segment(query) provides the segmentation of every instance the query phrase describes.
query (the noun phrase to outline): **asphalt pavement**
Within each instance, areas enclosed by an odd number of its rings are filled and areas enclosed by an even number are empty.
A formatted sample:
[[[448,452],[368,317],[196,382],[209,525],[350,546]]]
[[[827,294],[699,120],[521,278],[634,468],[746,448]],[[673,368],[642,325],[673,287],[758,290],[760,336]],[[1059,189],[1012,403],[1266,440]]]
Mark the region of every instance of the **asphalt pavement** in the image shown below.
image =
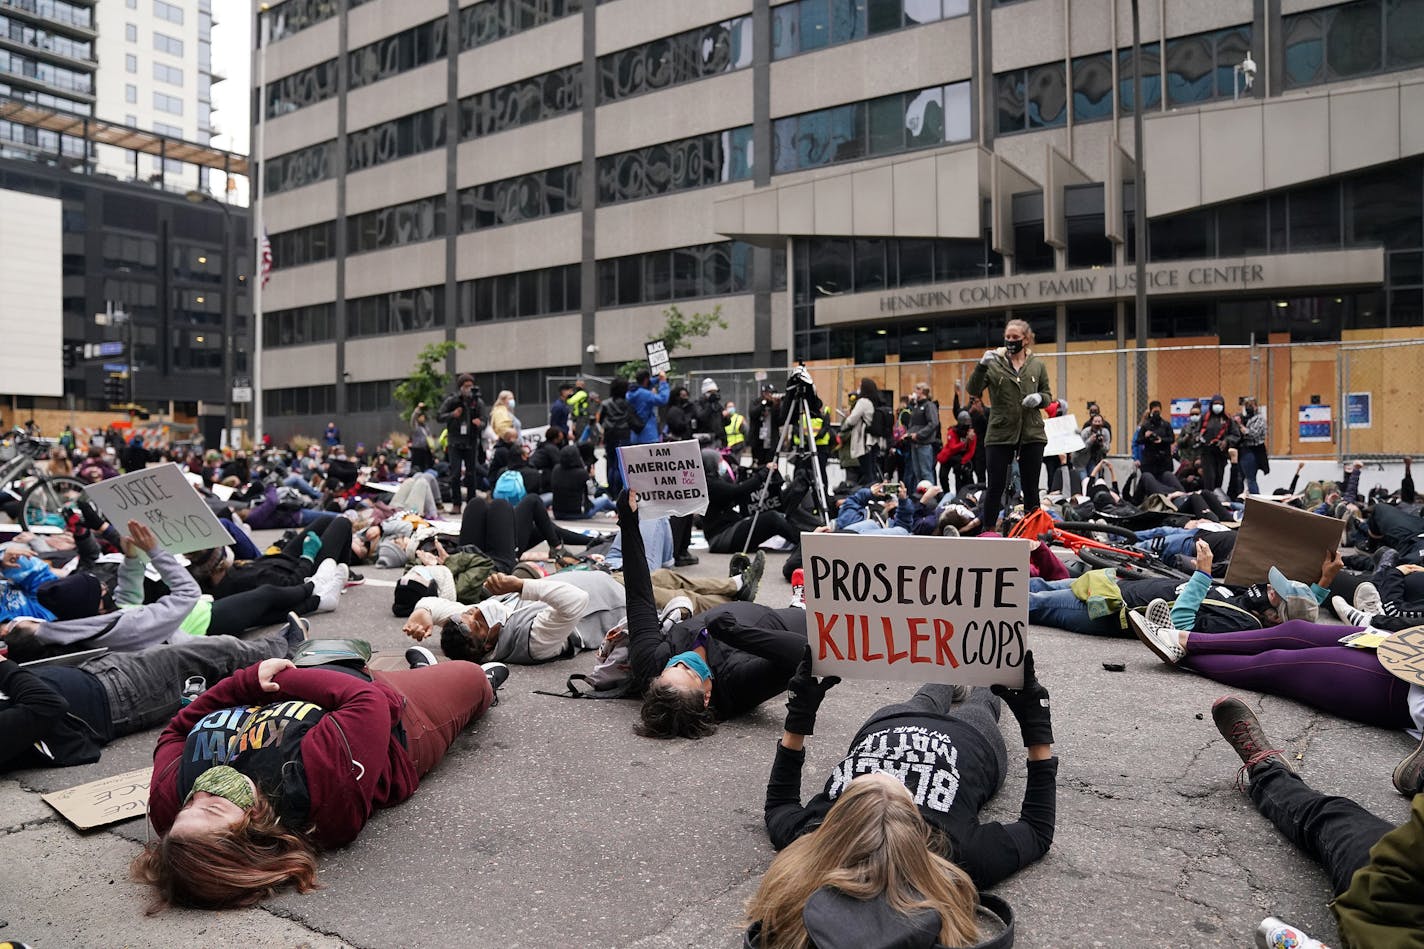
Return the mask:
[[[91,766],[13,773],[0,780],[0,938],[40,947],[120,946],[595,947],[739,947],[743,908],[773,856],[762,822],[763,793],[784,709],[776,702],[698,742],[660,741],[634,736],[635,702],[573,701],[532,693],[561,690],[567,674],[590,668],[593,656],[513,670],[496,707],[467,730],[410,801],[374,816],[355,844],[323,856],[319,891],[304,895],[285,893],[251,910],[226,912],[172,910],[146,917],[146,892],[128,879],[127,866],[146,836],[140,819],[81,835],[39,799],[40,794],[145,766],[156,732],[121,738]],[[1040,678],[1052,693],[1059,771],[1057,835],[1048,856],[995,889],[1015,907],[1019,947],[1245,946],[1262,917],[1277,915],[1328,941],[1336,940],[1326,875],[1270,826],[1233,784],[1239,761],[1213,727],[1209,709],[1224,687],[1160,663],[1134,639],[1100,638],[1035,627],[1030,635]],[[1391,768],[1415,745],[1408,737],[1327,717],[1289,700],[1239,692],[1258,710],[1269,733],[1314,787],[1353,798],[1391,823],[1405,820],[1409,805],[1390,786]],[[864,717],[913,690],[900,684],[848,680],[829,694],[809,746],[803,794],[819,788]],[[362,567],[368,583],[347,590],[337,612],[313,616],[314,636],[362,636],[382,651],[400,653],[407,644],[390,609],[396,571]],[[1025,781],[1016,727],[1006,710],[1004,728],[1011,752],[1010,774],[985,819],[1016,820]],[[791,593],[780,573],[783,555],[773,554],[757,601],[782,607]],[[702,553],[694,575],[725,576],[729,557]]]

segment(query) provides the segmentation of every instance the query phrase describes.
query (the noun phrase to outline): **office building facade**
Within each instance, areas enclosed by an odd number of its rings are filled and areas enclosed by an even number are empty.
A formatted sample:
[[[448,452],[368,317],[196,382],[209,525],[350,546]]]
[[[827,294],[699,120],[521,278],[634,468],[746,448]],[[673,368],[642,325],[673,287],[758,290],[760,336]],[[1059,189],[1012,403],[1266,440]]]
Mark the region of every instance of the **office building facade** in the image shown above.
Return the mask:
[[[370,439],[395,425],[388,394],[427,342],[459,340],[456,366],[533,404],[546,401],[551,376],[608,373],[640,351],[667,306],[721,311],[729,323],[679,361],[700,376],[742,366],[926,363],[982,352],[1010,313],[1030,319],[1045,351],[1120,344],[1133,338],[1134,73],[1140,62],[1153,340],[1328,342],[1418,336],[1424,264],[1424,1],[1222,0],[1142,3],[1140,60],[1134,59],[1126,0],[708,0],[481,0],[475,3],[289,0],[266,11],[268,41],[255,53],[254,76],[265,75],[258,145],[275,269],[263,301],[262,395],[272,433],[317,432],[331,413]]]

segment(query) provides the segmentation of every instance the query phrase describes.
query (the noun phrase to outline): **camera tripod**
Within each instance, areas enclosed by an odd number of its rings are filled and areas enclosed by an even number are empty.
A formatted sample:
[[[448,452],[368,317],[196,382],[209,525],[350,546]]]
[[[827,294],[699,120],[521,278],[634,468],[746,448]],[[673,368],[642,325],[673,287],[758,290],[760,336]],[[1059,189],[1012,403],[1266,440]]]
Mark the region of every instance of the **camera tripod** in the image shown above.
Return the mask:
[[[816,499],[823,524],[831,524],[826,489],[819,464],[815,457],[816,450],[810,405],[810,399],[817,398],[810,376],[803,367],[797,367],[790,375],[784,397],[786,405],[785,419],[779,432],[774,453],[776,463],[779,467],[782,456],[788,452],[793,434],[797,437],[802,448],[810,452],[811,458],[809,462]],[[755,534],[756,522],[764,508],[771,481],[769,476],[757,496],[756,506],[742,553],[747,554]]]

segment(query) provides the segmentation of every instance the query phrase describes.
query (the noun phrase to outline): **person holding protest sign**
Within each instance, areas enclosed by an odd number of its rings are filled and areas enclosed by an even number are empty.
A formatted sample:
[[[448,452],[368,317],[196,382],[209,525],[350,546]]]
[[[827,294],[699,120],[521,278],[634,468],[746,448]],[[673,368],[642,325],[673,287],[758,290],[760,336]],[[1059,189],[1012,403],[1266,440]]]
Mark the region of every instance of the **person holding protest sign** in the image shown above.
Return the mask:
[[[826,694],[840,679],[814,677],[809,644],[788,687],[787,716],[767,787],[765,822],[772,845],[782,852],[768,872],[759,900],[775,898],[766,891],[766,881],[795,888],[798,877],[816,879],[836,868],[819,863],[830,847],[821,834],[835,834],[834,808],[864,782],[894,782],[910,798],[932,829],[927,846],[942,859],[951,860],[978,887],[990,887],[1043,856],[1051,845],[1055,830],[1057,758],[1052,753],[1053,736],[1048,692],[1036,679],[1031,651],[1025,653],[1023,688],[974,688],[962,702],[962,688],[943,684],[925,684],[908,701],[879,709],[861,726],[840,764],[832,771],[823,791],[803,806],[800,797],[805,738],[813,734],[818,710]],[[1028,780],[1019,820],[1011,824],[979,821],[980,812],[1003,784],[1009,758],[998,723],[1001,699],[1017,717],[1028,760]],[[879,797],[874,819],[886,820],[888,805],[899,800],[887,795]]]
[[[1044,450],[1047,442],[1042,412],[1053,401],[1046,366],[1032,352],[1034,334],[1028,322],[1014,318],[1005,325],[1003,347],[986,351],[970,377],[967,389],[973,397],[989,391],[992,410],[983,444],[986,460],[987,489],[983,496],[982,522],[986,529],[996,529],[1012,464],[1017,457],[1021,479],[1025,514],[1036,510],[1040,507],[1039,484]]]
[[[774,462],[752,470],[750,476],[739,482],[734,482],[724,475],[721,455],[713,449],[702,449],[702,460],[708,491],[708,507],[703,516],[704,531],[711,553],[730,553],[758,546],[772,536],[781,536],[794,547],[800,544],[800,530],[779,511],[761,510],[755,516],[742,513],[741,506],[764,498],[775,469]]]
[[[291,612],[302,614],[334,608],[343,583],[334,574],[292,586],[263,586],[214,601],[201,596],[197,581],[157,541],[152,532],[134,520],[128,524],[130,535],[122,540],[126,558],[120,566],[112,607],[90,617],[53,623],[21,618],[0,627],[0,635],[15,658],[33,659],[88,648],[104,647],[114,652],[134,652],[167,642],[184,643],[192,637],[236,635],[250,628],[284,622]],[[151,604],[144,604],[144,565],[138,551],[145,552],[167,586],[168,593]]]
[[[350,844],[376,809],[398,805],[414,793],[421,778],[439,763],[460,731],[489,708],[495,696],[485,671],[470,662],[452,662],[392,672],[359,670],[335,664],[300,669],[287,659],[270,659],[240,670],[205,691],[175,716],[156,742],[148,815],[159,836],[132,861],[133,876],[155,888],[154,912],[170,904],[213,909],[252,906],[290,884],[302,893],[317,887],[316,850]]]
[[[796,668],[807,641],[805,611],[793,608],[776,610],[750,602],[731,602],[663,629],[646,560],[639,524],[636,492],[626,490],[618,502],[619,525],[622,535],[630,657],[635,685],[631,693],[644,695],[637,732],[646,737],[699,739],[714,733],[718,723],[743,714],[785,690],[787,678]]]

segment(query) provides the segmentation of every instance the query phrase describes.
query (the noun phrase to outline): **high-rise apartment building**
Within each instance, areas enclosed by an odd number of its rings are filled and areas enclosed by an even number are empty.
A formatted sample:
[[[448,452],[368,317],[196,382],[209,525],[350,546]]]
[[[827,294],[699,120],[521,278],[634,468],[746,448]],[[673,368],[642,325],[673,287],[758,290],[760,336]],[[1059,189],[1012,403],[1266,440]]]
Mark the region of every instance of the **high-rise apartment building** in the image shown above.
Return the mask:
[[[346,431],[370,439],[394,426],[389,393],[427,342],[451,338],[467,344],[454,360],[486,389],[513,388],[522,404],[545,402],[550,376],[607,373],[640,352],[666,305],[721,310],[729,323],[680,362],[698,374],[799,360],[873,367],[977,355],[997,338],[1008,313],[1028,318],[1072,397],[1097,396],[1121,424],[1130,400],[1063,361],[1075,346],[1112,346],[1134,337],[1134,72],[1141,73],[1152,339],[1228,345],[1252,339],[1330,344],[1419,333],[1424,304],[1424,0],[1142,2],[1140,59],[1134,57],[1128,0],[480,0],[474,3],[391,0],[286,0],[263,13],[270,39],[255,54],[253,76],[267,76],[260,94],[262,209],[276,268],[264,297],[263,396],[272,433],[315,432],[336,412]],[[1214,363],[1201,394],[1233,381]]]
[[[0,96],[83,115],[95,115],[96,98],[97,34],[95,4],[89,0],[0,0]],[[0,156],[29,155],[39,151],[59,152],[61,138],[55,133],[0,118]],[[78,160],[84,157],[79,142],[66,141],[64,158]]]
[[[183,141],[209,143],[218,131],[213,127],[211,94],[213,84],[223,79],[212,70],[212,28],[214,24],[211,0],[108,0],[95,6],[98,34],[96,46],[99,57],[96,94],[96,113],[106,119]],[[133,178],[133,169],[122,164],[127,157],[100,146],[98,158],[101,170]],[[199,187],[198,169],[182,170],[175,161],[168,170],[175,175],[174,186]],[[156,176],[160,157],[141,161],[138,177]]]

